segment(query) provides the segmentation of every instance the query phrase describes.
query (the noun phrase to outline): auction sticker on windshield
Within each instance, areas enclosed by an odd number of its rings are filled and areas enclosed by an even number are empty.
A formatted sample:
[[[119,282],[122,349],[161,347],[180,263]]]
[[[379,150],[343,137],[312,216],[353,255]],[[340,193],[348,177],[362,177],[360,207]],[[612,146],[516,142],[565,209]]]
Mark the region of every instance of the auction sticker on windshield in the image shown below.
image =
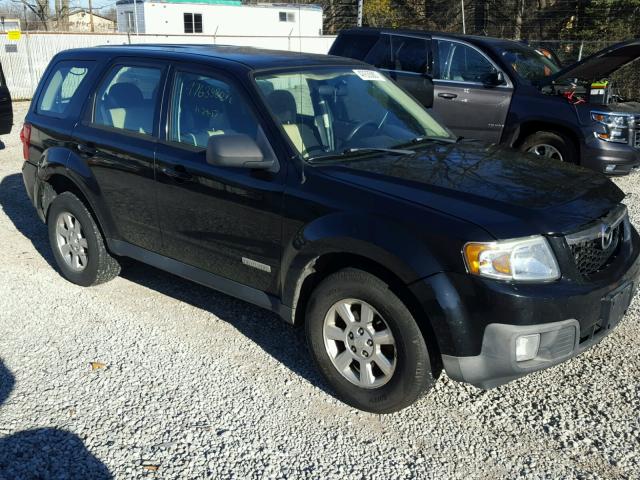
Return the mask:
[[[353,72],[359,77],[364,80],[369,81],[386,81],[385,77],[381,73],[372,70],[368,70],[354,69]]]

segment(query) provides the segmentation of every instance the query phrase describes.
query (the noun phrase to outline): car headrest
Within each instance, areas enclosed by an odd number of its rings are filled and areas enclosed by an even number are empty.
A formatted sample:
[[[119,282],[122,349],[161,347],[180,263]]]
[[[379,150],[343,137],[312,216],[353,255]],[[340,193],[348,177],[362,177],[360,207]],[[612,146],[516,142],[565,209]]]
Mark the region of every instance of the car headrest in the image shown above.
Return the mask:
[[[139,107],[145,102],[141,90],[134,84],[125,82],[123,83],[117,83],[110,88],[107,99],[108,108],[126,108]]]
[[[279,119],[281,123],[286,124],[295,123],[296,121],[297,112],[295,98],[291,92],[284,90],[275,90],[267,96],[267,101],[275,116]]]

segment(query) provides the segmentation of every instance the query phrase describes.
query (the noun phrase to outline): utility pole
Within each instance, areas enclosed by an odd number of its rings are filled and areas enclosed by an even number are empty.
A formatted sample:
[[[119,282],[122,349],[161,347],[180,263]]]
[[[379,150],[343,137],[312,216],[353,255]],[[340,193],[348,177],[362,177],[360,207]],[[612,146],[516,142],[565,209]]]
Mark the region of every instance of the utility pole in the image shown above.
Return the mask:
[[[137,37],[139,35],[138,26],[138,21],[137,2],[139,0],[133,0],[134,6],[134,15],[135,31]]]
[[[88,4],[90,19],[90,32],[94,33],[94,21],[92,9],[92,0],[88,0]]]
[[[358,0],[357,11],[357,27],[362,27],[363,19],[363,0]]]
[[[466,34],[466,26],[465,13],[465,9],[464,0],[461,0],[461,4],[462,20],[462,26],[463,34]]]

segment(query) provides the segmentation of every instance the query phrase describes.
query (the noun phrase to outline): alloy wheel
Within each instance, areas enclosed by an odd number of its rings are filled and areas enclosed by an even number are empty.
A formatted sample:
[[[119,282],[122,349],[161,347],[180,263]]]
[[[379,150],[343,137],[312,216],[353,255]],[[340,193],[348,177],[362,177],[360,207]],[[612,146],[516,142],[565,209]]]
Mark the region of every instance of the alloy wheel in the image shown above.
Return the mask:
[[[531,153],[542,157],[556,160],[563,161],[563,157],[560,151],[555,147],[551,145],[547,144],[541,144],[530,147],[526,152]]]
[[[79,272],[86,268],[88,261],[88,244],[83,232],[82,226],[78,219],[72,214],[68,212],[61,212],[57,217],[55,230],[58,250],[66,264],[73,270]]]
[[[333,365],[343,377],[356,386],[368,389],[379,388],[390,381],[394,373],[397,363],[397,349],[394,337],[386,321],[371,305],[364,301],[355,299],[344,299],[334,304],[326,314],[323,327],[323,338],[326,351]]]

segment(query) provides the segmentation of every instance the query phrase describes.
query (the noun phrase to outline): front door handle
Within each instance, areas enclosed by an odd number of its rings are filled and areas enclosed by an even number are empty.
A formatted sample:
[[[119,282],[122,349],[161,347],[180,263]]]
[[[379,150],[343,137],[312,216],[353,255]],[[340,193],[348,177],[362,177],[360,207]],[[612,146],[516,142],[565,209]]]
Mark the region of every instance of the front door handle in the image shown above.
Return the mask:
[[[176,180],[181,181],[189,181],[193,179],[193,176],[189,173],[181,166],[176,166],[174,167],[163,167],[161,170],[164,174]]]
[[[78,144],[77,146],[77,150],[82,153],[88,156],[94,156],[99,152],[95,148],[88,145],[82,144]]]
[[[456,98],[457,96],[457,94],[447,92],[443,92],[438,94],[438,97],[450,100]]]

